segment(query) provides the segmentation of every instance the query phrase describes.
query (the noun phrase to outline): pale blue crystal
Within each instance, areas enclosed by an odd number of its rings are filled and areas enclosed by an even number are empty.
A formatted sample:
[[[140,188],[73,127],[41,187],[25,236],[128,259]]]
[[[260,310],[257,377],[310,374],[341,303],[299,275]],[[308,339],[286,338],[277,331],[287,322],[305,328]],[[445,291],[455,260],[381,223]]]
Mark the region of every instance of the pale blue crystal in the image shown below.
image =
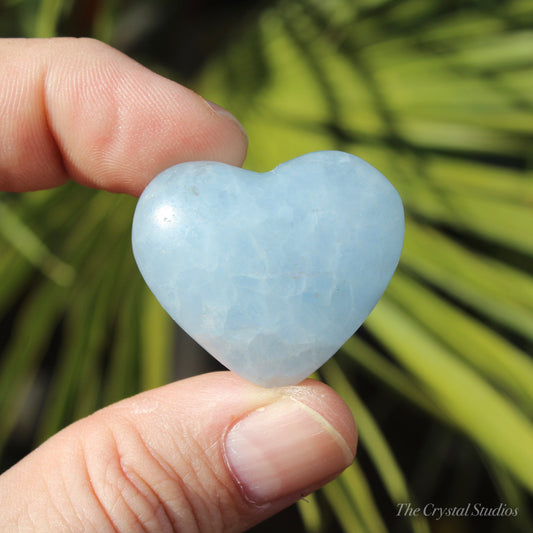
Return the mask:
[[[313,372],[335,353],[362,323],[378,301],[396,268],[402,248],[404,229],[403,207],[398,193],[382,174],[366,162],[352,155],[333,150],[308,154],[282,164],[270,172],[260,174],[216,162],[189,162],[169,168],[151,182],[139,200],[133,222],[133,251],[141,273],[159,302],[179,325],[224,365],[248,380],[264,386],[295,385]]]

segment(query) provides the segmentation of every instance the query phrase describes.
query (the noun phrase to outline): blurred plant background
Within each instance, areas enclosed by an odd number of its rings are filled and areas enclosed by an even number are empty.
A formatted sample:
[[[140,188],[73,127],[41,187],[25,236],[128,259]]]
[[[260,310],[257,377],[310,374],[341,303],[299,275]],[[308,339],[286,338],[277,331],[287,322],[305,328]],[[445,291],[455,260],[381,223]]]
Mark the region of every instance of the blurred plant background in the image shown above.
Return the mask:
[[[400,266],[383,299],[358,333],[318,374],[344,397],[353,410],[361,434],[357,461],[335,482],[253,531],[364,532],[532,532],[533,476],[533,2],[529,0],[284,0],[280,1],[136,0],[7,0],[0,4],[0,37],[93,36],[119,48],[151,68],[194,89],[232,111],[246,127],[251,141],[246,167],[263,172],[288,159],[313,150],[340,149],[363,157],[383,172],[398,189],[406,205],[406,241]],[[134,264],[130,246],[130,228],[135,199],[68,184],[56,190],[0,196],[0,461],[3,470],[63,426],[113,401],[186,375],[214,367],[214,363],[173,325],[146,288]],[[396,503],[449,507],[479,504],[493,510],[519,507],[518,517],[398,518]]]

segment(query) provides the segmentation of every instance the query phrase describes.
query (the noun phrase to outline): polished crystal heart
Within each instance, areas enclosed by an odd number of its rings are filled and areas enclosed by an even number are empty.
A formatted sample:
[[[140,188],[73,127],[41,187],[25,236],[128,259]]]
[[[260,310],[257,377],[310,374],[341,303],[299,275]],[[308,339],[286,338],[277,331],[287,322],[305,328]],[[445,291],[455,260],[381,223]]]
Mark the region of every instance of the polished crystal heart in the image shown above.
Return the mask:
[[[326,362],[360,326],[380,298],[398,263],[403,242],[404,222],[402,202],[397,192],[384,176],[363,160],[344,152],[326,151],[308,154],[282,164],[270,172],[258,173],[215,162],[188,162],[169,168],[151,182],[139,200],[133,220],[133,252],[142,275],[159,302],[183,329],[224,365],[246,379],[264,386],[280,386],[298,383]]]

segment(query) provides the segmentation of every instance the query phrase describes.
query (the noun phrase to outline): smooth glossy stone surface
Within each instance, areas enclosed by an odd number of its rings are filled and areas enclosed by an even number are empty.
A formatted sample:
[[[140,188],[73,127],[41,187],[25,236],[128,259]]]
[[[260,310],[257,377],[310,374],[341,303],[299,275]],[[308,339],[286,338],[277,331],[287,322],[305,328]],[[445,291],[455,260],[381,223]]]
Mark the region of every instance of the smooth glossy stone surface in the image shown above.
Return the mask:
[[[327,151],[308,154],[285,163],[266,173],[256,173],[216,162],[193,162],[180,164],[163,172],[150,183],[139,200],[133,222],[133,251],[141,273],[157,299],[177,323],[220,362],[244,378],[263,386],[278,386],[296,384],[316,370],[340,348],[362,323],[380,298],[398,263],[403,242],[404,222],[402,202],[394,187],[373,167],[355,156],[340,152]]]

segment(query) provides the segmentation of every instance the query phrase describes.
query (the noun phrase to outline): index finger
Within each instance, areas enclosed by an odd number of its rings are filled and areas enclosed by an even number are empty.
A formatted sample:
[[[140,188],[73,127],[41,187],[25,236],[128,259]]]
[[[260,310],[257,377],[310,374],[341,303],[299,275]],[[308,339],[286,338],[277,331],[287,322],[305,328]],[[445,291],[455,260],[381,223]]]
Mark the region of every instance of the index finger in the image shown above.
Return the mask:
[[[228,112],[210,104],[194,92],[149,70],[113,48],[93,39],[0,39],[0,189],[15,192],[53,187],[71,179],[90,187],[138,195],[155,175],[171,165],[190,160],[213,160],[241,166],[245,156],[247,141],[241,126]]]

